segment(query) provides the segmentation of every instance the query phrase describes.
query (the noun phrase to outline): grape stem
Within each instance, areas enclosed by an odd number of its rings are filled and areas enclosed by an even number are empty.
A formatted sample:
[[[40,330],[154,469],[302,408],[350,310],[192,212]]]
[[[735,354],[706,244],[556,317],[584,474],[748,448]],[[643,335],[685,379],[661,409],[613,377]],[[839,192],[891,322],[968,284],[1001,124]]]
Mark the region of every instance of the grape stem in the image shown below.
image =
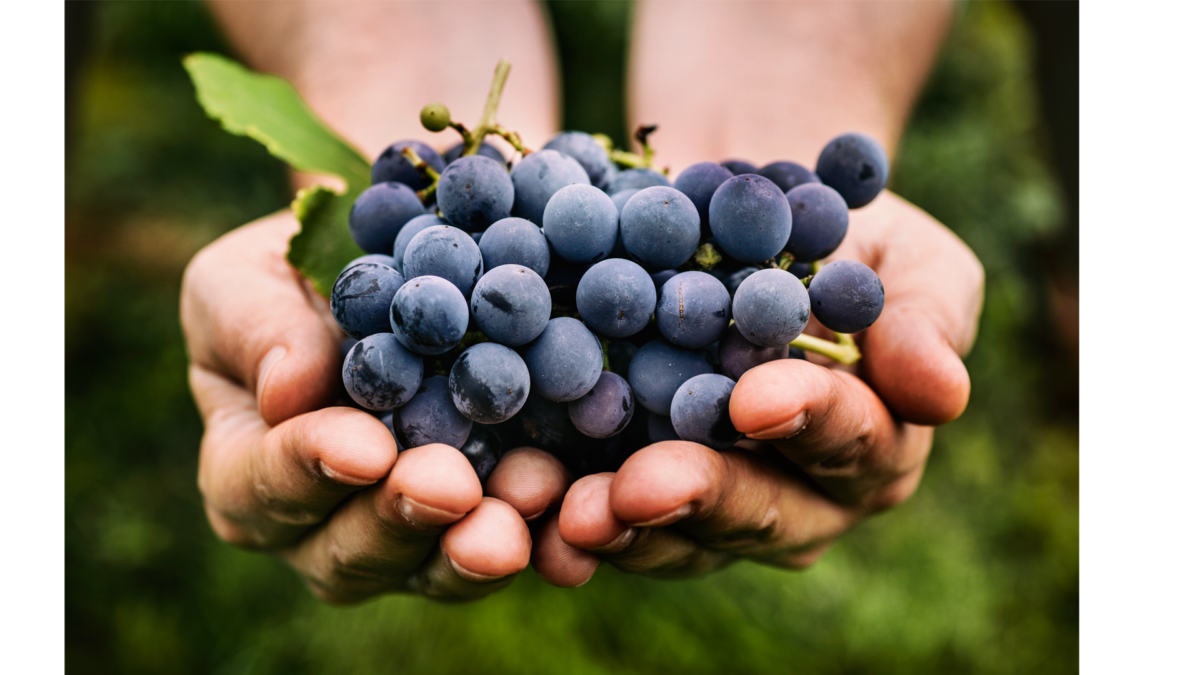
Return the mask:
[[[440,178],[440,174],[423,160],[419,156],[411,147],[405,147],[401,152],[402,156],[413,165],[416,170],[422,172],[432,181],[430,186],[417,192],[417,194],[424,204],[428,204],[430,199],[435,193]]]
[[[496,121],[496,115],[504,87],[512,65],[506,58],[501,58],[496,67],[487,99],[479,122],[475,129],[468,131],[465,126],[452,122],[451,125],[464,137],[463,157],[476,154],[488,134],[498,135],[524,156],[531,154],[531,150],[522,143],[518,134],[499,125]]]
[[[861,359],[861,354],[852,337],[847,334],[835,333],[837,342],[833,342],[801,333],[790,345],[807,351],[821,354],[845,365],[852,365]]]

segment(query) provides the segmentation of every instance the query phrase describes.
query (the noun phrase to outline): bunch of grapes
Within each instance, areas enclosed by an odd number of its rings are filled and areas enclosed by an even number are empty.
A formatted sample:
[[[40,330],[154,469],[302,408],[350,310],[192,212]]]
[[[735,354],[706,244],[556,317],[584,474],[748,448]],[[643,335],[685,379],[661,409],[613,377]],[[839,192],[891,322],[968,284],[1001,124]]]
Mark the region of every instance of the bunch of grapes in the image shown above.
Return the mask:
[[[740,440],[728,413],[735,382],[752,367],[777,359],[806,358],[796,342],[812,315],[838,335],[839,344],[808,337],[807,345],[854,346],[849,335],[871,326],[883,310],[884,290],[875,272],[857,261],[821,263],[846,237],[850,209],[865,206],[886,186],[890,164],[879,143],[861,133],[838,136],[821,151],[814,172],[790,161],[757,168],[744,161],[704,162],[688,167],[672,181],[653,166],[648,137],[653,127],[639,128],[642,155],[612,150],[606,139],[579,132],[561,132],[537,152],[523,146],[518,135],[493,124],[487,131],[510,142],[520,156],[513,164],[495,147],[451,119],[446,107],[433,103],[421,111],[422,125],[435,132],[453,126],[465,141],[441,154],[419,141],[400,141],[383,152],[372,167],[372,186],[358,197],[348,221],[353,240],[369,254],[351,262],[336,279],[330,300],[334,318],[345,332],[343,378],[346,393],[359,406],[381,414],[403,449],[439,442],[461,449],[484,482],[504,451],[527,443],[555,454],[576,477],[616,469],[630,453],[652,442],[682,438],[722,450]]]

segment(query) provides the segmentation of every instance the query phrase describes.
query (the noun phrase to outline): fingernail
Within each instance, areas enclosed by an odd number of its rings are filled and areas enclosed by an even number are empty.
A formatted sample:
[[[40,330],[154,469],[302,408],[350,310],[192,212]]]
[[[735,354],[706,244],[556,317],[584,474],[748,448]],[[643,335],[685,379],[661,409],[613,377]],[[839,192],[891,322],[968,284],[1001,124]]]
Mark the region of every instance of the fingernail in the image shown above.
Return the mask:
[[[318,461],[319,468],[323,475],[331,480],[348,485],[360,486],[364,486],[372,484],[377,481],[370,479],[366,479],[350,476],[337,471],[331,468],[322,461]]]
[[[601,546],[588,549],[591,552],[605,554],[612,554],[621,552],[631,544],[637,533],[633,527],[629,527],[609,543]]]
[[[532,521],[540,517],[546,513],[548,509],[543,509],[537,513],[529,516],[523,517],[524,521]]]
[[[768,428],[752,432],[745,433],[746,437],[758,440],[769,440],[790,437],[800,432],[807,426],[808,418],[807,413],[802,411],[790,420]]]
[[[670,524],[682,519],[692,514],[694,510],[694,506],[690,502],[668,514],[646,522],[632,524],[633,527],[658,527]]]
[[[402,515],[409,523],[418,528],[432,528],[445,526],[462,518],[465,514],[452,512],[421,504],[403,495],[399,498],[399,509]]]
[[[256,385],[256,399],[261,405],[262,395],[267,381],[271,372],[275,366],[287,353],[287,348],[283,346],[275,346],[266,353],[260,362]]]
[[[455,573],[466,580],[477,583],[488,583],[498,581],[505,578],[506,575],[498,575],[496,576],[484,575],[468,571],[447,555],[447,559]]]

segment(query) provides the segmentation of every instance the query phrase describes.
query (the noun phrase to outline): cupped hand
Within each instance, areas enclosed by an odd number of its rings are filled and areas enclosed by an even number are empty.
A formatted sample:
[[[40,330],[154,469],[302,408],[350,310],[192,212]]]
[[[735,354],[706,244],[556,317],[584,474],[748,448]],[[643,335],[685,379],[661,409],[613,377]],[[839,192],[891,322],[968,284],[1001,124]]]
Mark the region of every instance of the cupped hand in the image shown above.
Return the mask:
[[[291,214],[277,214],[235,230],[199,252],[185,271],[180,313],[190,356],[189,382],[205,425],[199,460],[199,483],[209,520],[217,535],[236,546],[274,553],[294,566],[318,596],[330,602],[355,602],[384,592],[413,592],[447,601],[476,599],[506,586],[528,564],[532,539],[522,515],[534,517],[565,494],[565,481],[542,464],[549,456],[534,450],[517,451],[503,461],[504,475],[522,477],[532,461],[537,476],[508,489],[524,513],[502,501],[486,496],[466,456],[450,446],[434,444],[397,453],[397,444],[388,429],[371,414],[347,407],[328,407],[340,389],[339,331],[331,318],[327,299],[320,297],[284,260],[287,242],[298,226]]]
[[[864,357],[853,369],[797,360],[774,361],[750,370],[739,381],[729,402],[733,424],[750,440],[722,453],[691,442],[659,442],[636,453],[616,472],[587,477],[571,485],[557,517],[536,530],[533,567],[552,584],[574,587],[588,580],[602,559],[628,572],[664,577],[699,576],[743,557],[785,568],[809,567],[839,537],[862,518],[903,502],[916,490],[932,444],[933,426],[958,418],[968,402],[970,384],[962,359],[974,340],[982,300],[983,270],[973,253],[943,225],[895,195],[885,192],[866,208],[852,212],[850,234],[831,259],[856,259],[876,270],[886,291],[885,308],[874,326],[855,336]],[[827,337],[832,335],[813,318],[805,332]]]

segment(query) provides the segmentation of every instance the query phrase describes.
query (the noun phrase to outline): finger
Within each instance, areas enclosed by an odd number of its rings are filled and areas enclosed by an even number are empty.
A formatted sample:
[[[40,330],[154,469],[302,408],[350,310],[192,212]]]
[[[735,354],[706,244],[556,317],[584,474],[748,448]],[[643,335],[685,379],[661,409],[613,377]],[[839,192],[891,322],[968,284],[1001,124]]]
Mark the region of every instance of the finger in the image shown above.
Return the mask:
[[[397,445],[385,426],[368,414],[348,408],[331,408],[301,415],[270,429],[258,414],[253,396],[240,386],[199,366],[190,368],[191,385],[206,425],[200,451],[199,484],[211,522],[218,535],[234,544],[252,548],[272,548],[287,544],[324,518],[347,495],[386,477],[396,459]]]
[[[738,448],[719,453],[699,444],[677,441],[654,444],[634,454],[615,476],[608,494],[613,517],[641,528],[666,528],[688,535],[705,547],[751,557],[776,564],[784,564],[802,554],[822,549],[851,527],[861,515],[834,504],[818,492],[784,460]],[[564,504],[563,519],[579,517]]]
[[[467,458],[451,446],[433,444],[407,450],[400,455],[385,482],[354,496],[334,513],[327,522],[282,555],[308,580],[315,593],[329,602],[355,602],[379,593],[407,589],[410,578],[423,564],[447,526],[457,522],[481,503],[482,495],[477,477]],[[493,568],[474,558],[460,562],[468,569],[491,575]],[[511,536],[511,532],[498,532],[495,537]]]
[[[504,588],[529,564],[532,542],[527,525],[514,508],[494,498],[484,498],[477,508],[446,531],[441,540],[441,551],[430,558],[409,583],[408,587],[428,597],[447,602],[465,601],[479,598]]]
[[[256,394],[259,412],[268,425],[316,409],[334,398],[340,385],[339,332],[329,324],[327,301],[316,296],[285,258],[288,241],[298,224],[290,214],[277,214],[233,231],[206,247],[190,262],[184,274],[180,315],[192,362],[230,378]]]
[[[876,323],[861,335],[859,342],[863,353],[860,374],[901,418],[919,424],[939,425],[959,417],[965,408],[970,394],[969,376],[960,358],[968,352],[973,341],[982,304],[984,272],[980,262],[962,241],[923,211],[887,191],[871,206],[857,213],[855,225],[863,236],[833,257],[857,256],[870,260],[885,287],[886,299],[883,311]]]
[[[764,364],[747,372],[738,383],[730,398],[730,413],[734,426],[752,439],[767,441],[811,476],[824,491],[842,504],[855,507],[867,506],[879,491],[905,478],[915,490],[914,472],[918,476],[927,456],[933,434],[929,428],[898,424],[881,400],[864,382],[849,373],[823,368],[801,360],[782,360]]]
[[[548,453],[532,447],[521,447],[505,453],[487,481],[484,494],[508,503],[526,520],[532,520],[544,514],[550,507],[560,504],[570,485],[571,477],[560,461]]]
[[[549,515],[540,525],[535,535],[531,562],[536,572],[546,581],[555,586],[571,588],[581,586],[591,578],[600,564],[600,560],[597,556],[570,545],[563,540],[559,532],[559,513]]]
[[[705,547],[676,531],[656,526],[630,527],[614,511],[610,498],[617,474],[606,473],[588,476],[575,483],[568,492],[559,515],[558,532],[566,545],[594,553],[623,571],[663,578],[682,578],[705,574],[731,561],[731,556]],[[551,577],[568,576],[567,570],[548,568]],[[663,482],[671,482],[673,477],[663,476]],[[623,472],[632,458],[621,467]],[[644,450],[632,455],[636,459]]]

